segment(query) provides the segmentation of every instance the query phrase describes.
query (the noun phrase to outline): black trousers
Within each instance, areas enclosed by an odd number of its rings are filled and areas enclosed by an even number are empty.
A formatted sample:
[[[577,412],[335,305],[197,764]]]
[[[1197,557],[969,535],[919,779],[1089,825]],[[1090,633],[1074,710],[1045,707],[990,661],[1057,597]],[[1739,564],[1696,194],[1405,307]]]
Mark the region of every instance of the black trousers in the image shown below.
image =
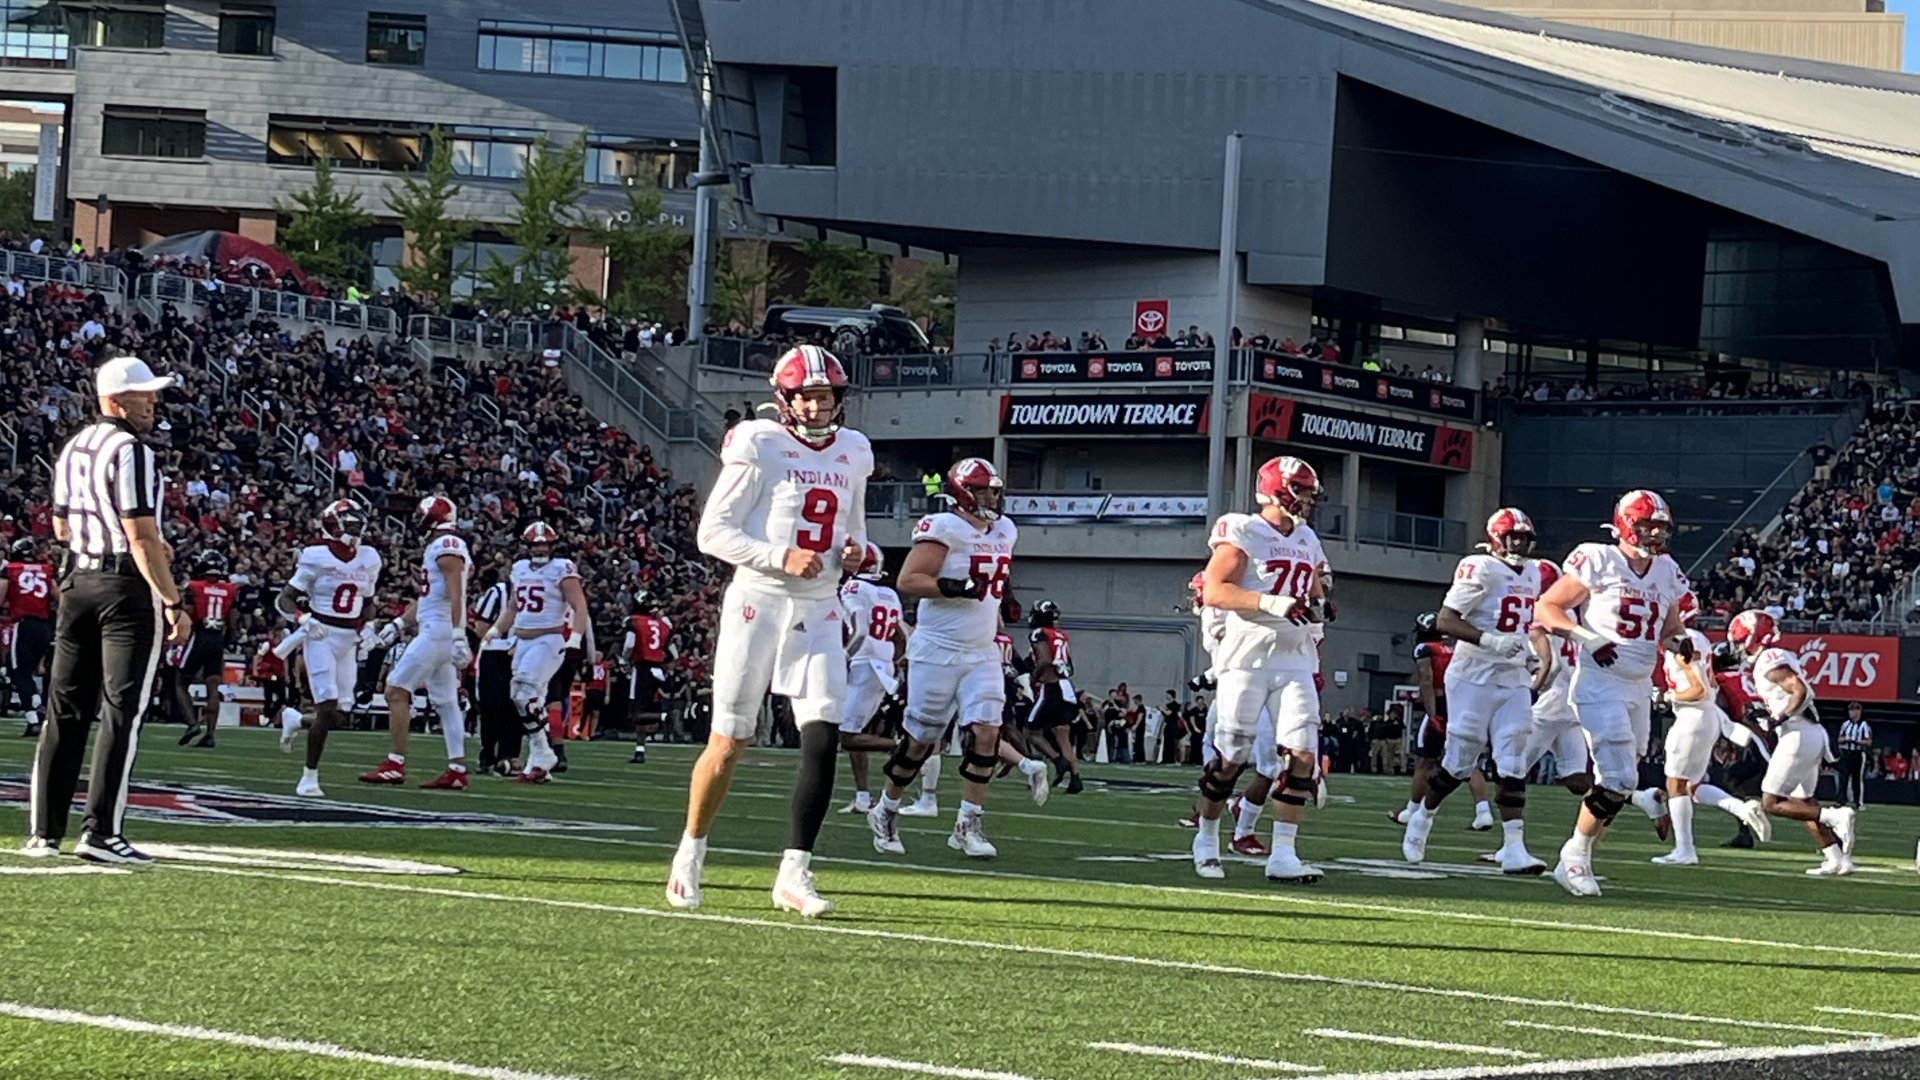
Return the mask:
[[[142,576],[76,571],[62,580],[47,698],[47,716],[34,758],[29,833],[54,842],[64,837],[91,726],[98,720],[101,730],[91,766],[82,831],[100,837],[121,835],[127,790],[141,724],[151,700],[164,640],[162,606]]]
[[[1839,802],[1848,805],[1859,806],[1864,804],[1864,790],[1866,755],[1861,749],[1840,750],[1837,781]]]
[[[483,650],[479,653],[476,698],[478,704],[483,761],[490,763],[517,759],[520,753],[523,728],[519,712],[511,699],[511,671],[512,653],[506,650]]]
[[[45,703],[40,697],[37,679],[40,667],[52,650],[53,628],[49,620],[36,617],[26,617],[18,621],[9,663],[11,692],[18,701],[22,710],[39,708]]]

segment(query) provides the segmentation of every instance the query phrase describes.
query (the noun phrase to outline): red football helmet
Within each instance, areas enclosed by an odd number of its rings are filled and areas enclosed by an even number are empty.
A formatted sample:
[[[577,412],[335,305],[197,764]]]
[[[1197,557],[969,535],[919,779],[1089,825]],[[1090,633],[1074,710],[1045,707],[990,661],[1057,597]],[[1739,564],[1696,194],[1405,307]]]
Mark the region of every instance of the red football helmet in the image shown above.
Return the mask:
[[[946,476],[945,492],[957,509],[990,522],[1001,517],[1004,497],[1004,485],[993,465],[987,460],[975,457],[963,459],[952,466]]]
[[[1316,471],[1305,462],[1290,455],[1268,460],[1258,471],[1256,486],[1256,500],[1260,506],[1277,505],[1294,517],[1303,518],[1309,516],[1322,491]]]
[[[319,517],[319,526],[321,534],[327,541],[348,547],[358,546],[369,522],[366,515],[355,502],[340,498],[323,509]]]
[[[885,564],[884,553],[878,545],[870,541],[865,543],[861,557],[857,566],[853,568],[852,576],[867,581],[878,582],[884,580]]]
[[[1650,490],[1641,489],[1628,492],[1616,504],[1611,527],[1618,541],[1640,557],[1651,557],[1664,552],[1673,528],[1673,518],[1667,503],[1660,495]]]
[[[1728,626],[1727,640],[1741,650],[1743,655],[1750,658],[1776,643],[1780,639],[1775,620],[1767,613],[1760,610],[1748,610],[1736,615]]]
[[[417,509],[418,516],[429,531],[457,528],[457,509],[454,503],[445,496],[431,495],[420,500]]]
[[[841,362],[827,349],[813,345],[800,345],[786,351],[777,359],[770,379],[780,422],[797,436],[808,441],[818,442],[831,437],[843,421],[849,383]],[[822,387],[832,389],[834,397],[834,408],[825,422],[804,423],[795,410],[794,399],[801,391]]]
[[[1683,592],[1676,602],[1676,609],[1683,627],[1692,627],[1698,612],[1698,599],[1692,591]]]
[[[1540,595],[1544,596],[1553,586],[1563,574],[1559,566],[1550,560],[1542,559],[1538,561],[1540,584]]]
[[[1486,533],[1489,553],[1512,565],[1518,566],[1531,555],[1535,544],[1535,529],[1529,517],[1521,510],[1509,507],[1497,510],[1486,522]]]

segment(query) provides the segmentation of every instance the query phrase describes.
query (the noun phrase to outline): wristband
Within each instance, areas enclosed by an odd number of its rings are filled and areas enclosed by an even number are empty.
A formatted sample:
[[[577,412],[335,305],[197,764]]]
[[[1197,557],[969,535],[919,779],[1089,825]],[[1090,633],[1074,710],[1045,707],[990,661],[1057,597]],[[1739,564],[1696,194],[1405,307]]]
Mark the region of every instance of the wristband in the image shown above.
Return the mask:
[[[1610,643],[1609,639],[1595,631],[1582,626],[1576,625],[1568,632],[1569,636],[1585,650],[1590,653],[1594,652]]]
[[[979,599],[974,590],[974,582],[970,579],[938,578],[936,583],[941,595],[948,598]]]
[[[1284,595],[1261,595],[1258,599],[1258,606],[1260,611],[1277,618],[1287,618],[1297,602],[1295,597]]]

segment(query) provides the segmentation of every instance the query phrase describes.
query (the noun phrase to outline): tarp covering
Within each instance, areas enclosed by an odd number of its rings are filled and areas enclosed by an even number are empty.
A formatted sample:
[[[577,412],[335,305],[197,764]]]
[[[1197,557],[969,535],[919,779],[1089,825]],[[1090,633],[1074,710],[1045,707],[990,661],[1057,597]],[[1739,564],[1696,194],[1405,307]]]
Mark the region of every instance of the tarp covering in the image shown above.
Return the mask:
[[[235,265],[243,272],[250,266],[259,265],[277,284],[290,269],[304,291],[312,294],[315,290],[305,274],[275,248],[232,232],[213,230],[202,230],[172,235],[140,249],[148,257],[196,258],[208,261],[215,275],[221,275],[229,265]]]

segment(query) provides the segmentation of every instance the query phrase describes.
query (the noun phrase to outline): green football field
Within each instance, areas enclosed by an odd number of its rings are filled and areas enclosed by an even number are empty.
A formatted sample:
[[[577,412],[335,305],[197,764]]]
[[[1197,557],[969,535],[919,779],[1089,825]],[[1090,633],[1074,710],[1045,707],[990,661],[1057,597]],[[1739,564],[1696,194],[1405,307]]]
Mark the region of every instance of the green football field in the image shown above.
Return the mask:
[[[1473,863],[1491,837],[1470,832],[1465,792],[1445,809],[1421,871],[1404,868],[1386,811],[1404,801],[1404,779],[1335,777],[1332,805],[1307,817],[1300,849],[1328,871],[1313,888],[1269,886],[1257,865],[1231,862],[1226,882],[1201,883],[1187,861],[1188,769],[1093,766],[1087,793],[1035,808],[1019,783],[996,783],[986,825],[1001,857],[972,863],[945,847],[955,777],[948,769],[942,818],[904,820],[905,859],[875,855],[861,817],[832,815],[815,864],[821,889],[840,909],[817,923],[772,910],[767,893],[783,837],[792,757],[772,750],[749,755],[713,836],[702,910],[673,914],[661,899],[668,858],[679,831],[690,750],[658,747],[649,766],[627,766],[624,744],[573,745],[571,772],[545,788],[480,778],[466,795],[364,787],[351,777],[380,757],[385,735],[336,736],[321,804],[291,798],[297,767],[264,731],[226,732],[218,750],[178,749],[164,727],[142,749],[131,840],[169,859],[143,872],[81,872],[80,862],[0,858],[0,1077],[580,1077],[876,1078],[927,1075],[994,1080],[1223,1080],[1400,1072],[1443,1077],[1627,1057],[1652,1062],[1780,1055],[1755,1048],[1920,1045],[1920,882],[1912,865],[1920,812],[1876,806],[1862,816],[1856,878],[1808,880],[1816,856],[1796,826],[1757,851],[1719,851],[1733,819],[1702,811],[1703,867],[1665,870],[1646,861],[1665,849],[1631,808],[1596,860],[1606,895],[1576,902],[1547,879],[1507,879]],[[0,840],[11,853],[25,828],[19,789],[31,748],[8,727],[0,748]],[[1550,861],[1575,811],[1564,791],[1535,788],[1532,849]],[[440,741],[415,736],[416,767],[426,779]]]

